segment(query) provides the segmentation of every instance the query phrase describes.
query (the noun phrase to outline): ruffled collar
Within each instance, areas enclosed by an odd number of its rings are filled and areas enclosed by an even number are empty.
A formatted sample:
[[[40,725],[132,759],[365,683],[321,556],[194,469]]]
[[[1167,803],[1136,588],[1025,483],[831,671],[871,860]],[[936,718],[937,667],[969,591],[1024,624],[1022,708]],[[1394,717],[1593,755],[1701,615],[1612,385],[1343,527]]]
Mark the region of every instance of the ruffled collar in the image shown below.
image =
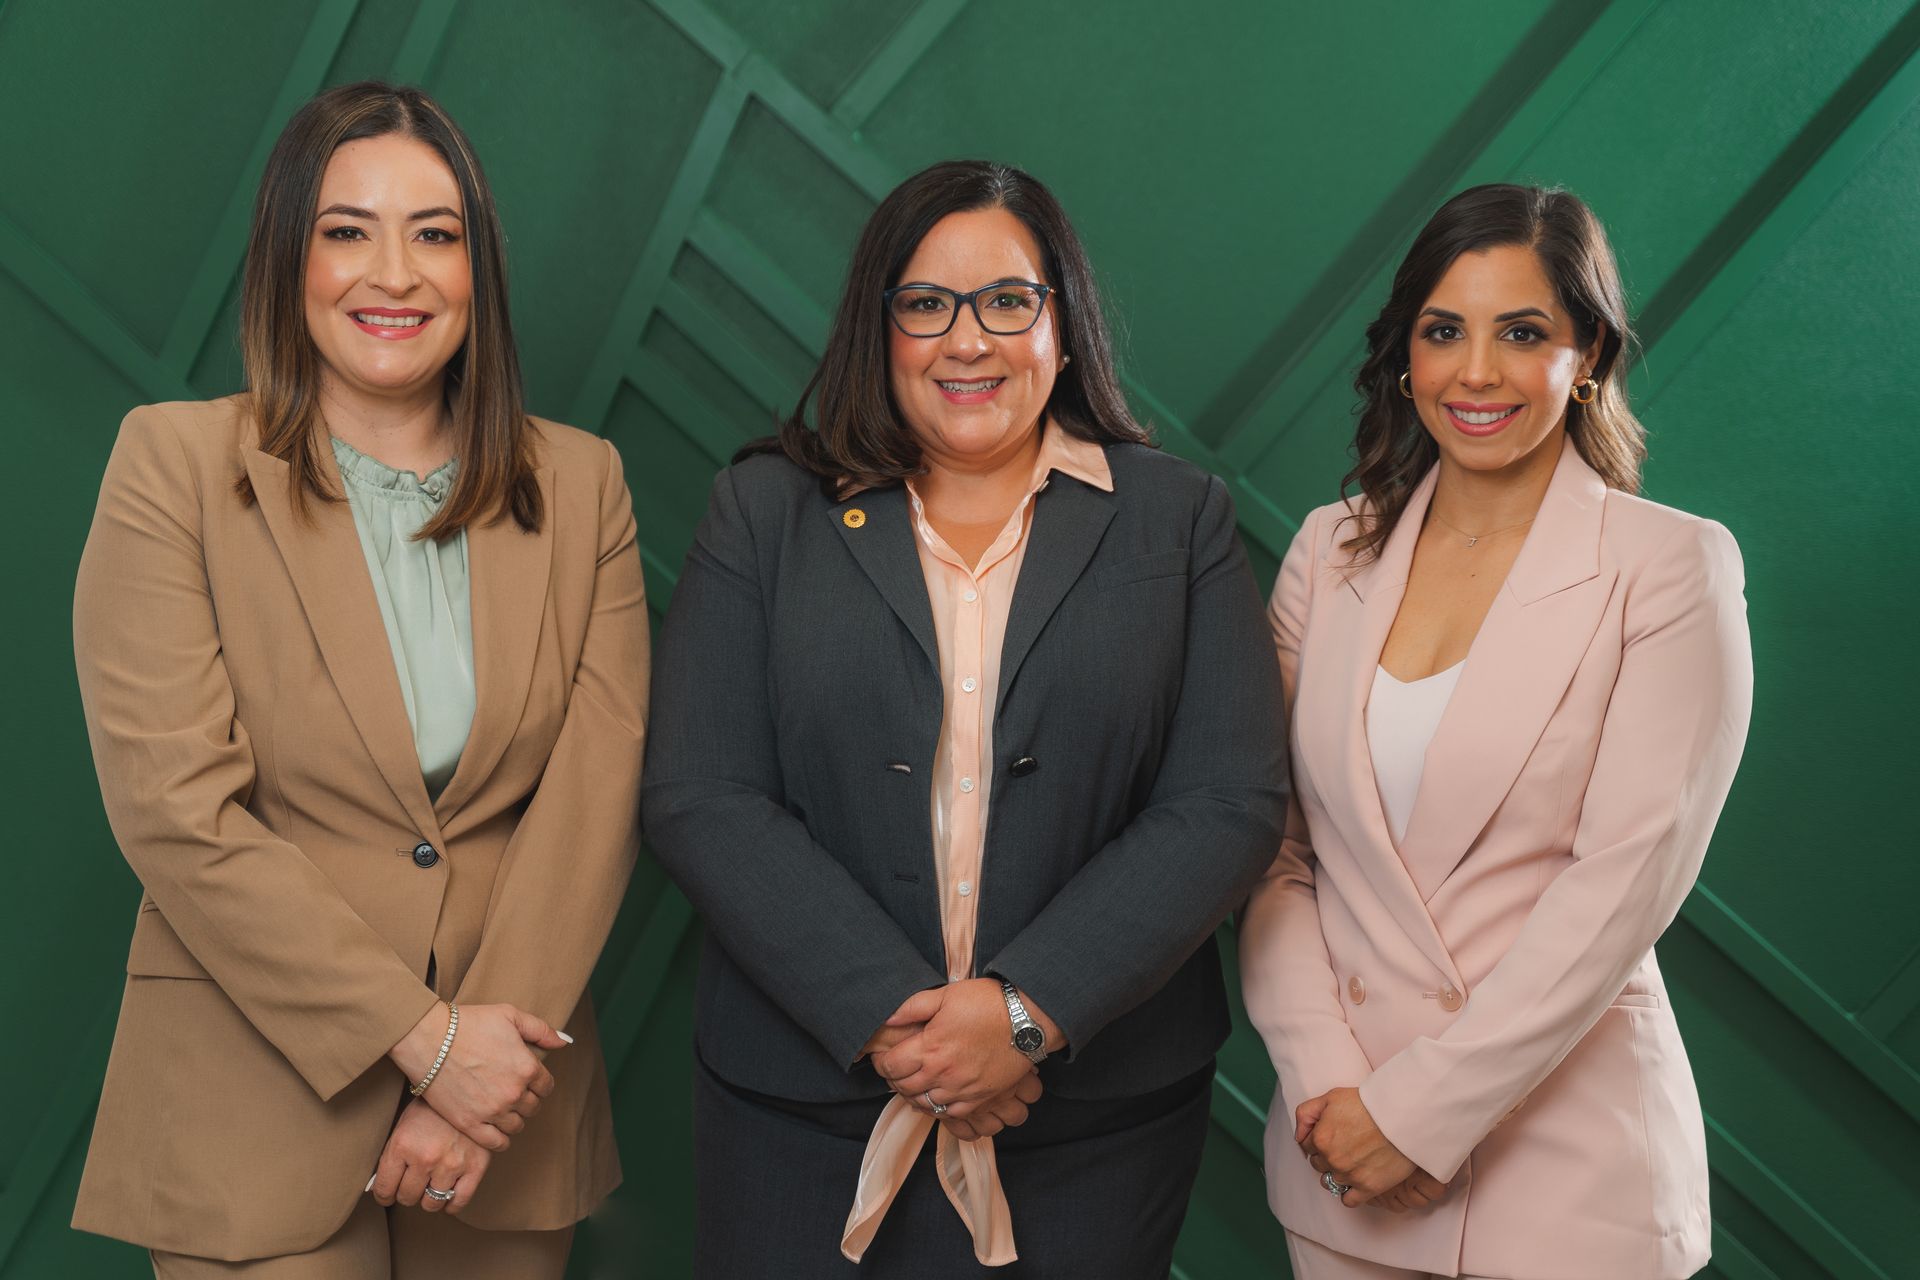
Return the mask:
[[[330,437],[335,458],[344,481],[358,491],[393,498],[422,500],[437,507],[451,491],[458,468],[458,458],[450,459],[422,479],[410,471],[395,469],[359,451],[337,437]]]

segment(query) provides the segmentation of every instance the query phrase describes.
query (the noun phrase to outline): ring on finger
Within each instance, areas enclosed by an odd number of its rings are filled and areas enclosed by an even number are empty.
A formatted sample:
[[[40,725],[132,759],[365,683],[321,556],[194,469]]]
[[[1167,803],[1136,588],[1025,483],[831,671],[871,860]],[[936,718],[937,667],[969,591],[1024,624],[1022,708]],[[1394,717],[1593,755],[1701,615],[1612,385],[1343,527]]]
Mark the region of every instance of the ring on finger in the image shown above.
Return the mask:
[[[948,1105],[935,1102],[931,1097],[930,1091],[925,1091],[922,1096],[934,1116],[944,1115],[949,1110]]]
[[[452,1189],[441,1190],[428,1185],[424,1190],[424,1195],[439,1203],[447,1203],[452,1201],[457,1193]]]
[[[1326,1190],[1337,1196],[1342,1196],[1351,1190],[1351,1185],[1339,1182],[1331,1171],[1322,1174],[1321,1183]]]

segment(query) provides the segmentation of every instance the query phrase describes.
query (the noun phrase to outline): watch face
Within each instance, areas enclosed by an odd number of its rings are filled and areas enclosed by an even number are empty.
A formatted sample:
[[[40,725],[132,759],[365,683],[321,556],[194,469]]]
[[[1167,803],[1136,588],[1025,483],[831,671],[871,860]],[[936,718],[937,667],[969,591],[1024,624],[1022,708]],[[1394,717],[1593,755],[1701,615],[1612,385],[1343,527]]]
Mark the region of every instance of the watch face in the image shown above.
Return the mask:
[[[1044,1032],[1037,1026],[1024,1026],[1015,1032],[1013,1039],[1014,1046],[1024,1053],[1031,1053],[1040,1049],[1044,1042]]]

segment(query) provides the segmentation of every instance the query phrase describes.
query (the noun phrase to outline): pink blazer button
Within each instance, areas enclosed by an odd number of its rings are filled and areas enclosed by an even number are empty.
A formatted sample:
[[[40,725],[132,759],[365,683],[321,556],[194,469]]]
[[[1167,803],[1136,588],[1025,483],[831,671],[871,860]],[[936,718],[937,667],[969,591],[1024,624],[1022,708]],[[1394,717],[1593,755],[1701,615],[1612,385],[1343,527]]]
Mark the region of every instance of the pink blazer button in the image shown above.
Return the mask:
[[[1349,998],[1354,1005],[1362,1005],[1366,999],[1366,987],[1362,978],[1356,975],[1350,978],[1347,987]]]

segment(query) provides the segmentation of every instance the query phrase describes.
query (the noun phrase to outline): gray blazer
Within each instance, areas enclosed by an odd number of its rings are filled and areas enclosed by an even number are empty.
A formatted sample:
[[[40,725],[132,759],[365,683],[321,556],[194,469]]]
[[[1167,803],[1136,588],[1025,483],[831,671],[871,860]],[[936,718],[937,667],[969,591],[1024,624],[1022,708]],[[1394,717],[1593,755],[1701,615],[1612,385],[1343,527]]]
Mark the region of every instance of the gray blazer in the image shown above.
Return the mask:
[[[641,807],[648,843],[708,923],[697,998],[697,1051],[720,1077],[753,1091],[809,1102],[877,1096],[886,1086],[856,1054],[907,996],[945,981],[928,789],[943,711],[932,615],[902,486],[829,502],[815,479],[779,455],[757,455],[719,474],[658,641]],[[1057,472],[1038,497],[1004,642],[993,743],[994,784],[978,910],[977,969],[1015,982],[1063,1028],[1071,1048],[1042,1066],[1046,1085],[1064,1096],[1111,1099],[1149,1092],[1203,1068],[1231,1026],[1213,932],[1274,858],[1282,834],[1288,790],[1277,656],[1223,483],[1186,462],[1139,445],[1107,447],[1115,490],[1108,494]],[[856,529],[841,518],[853,506],[867,517]]]

